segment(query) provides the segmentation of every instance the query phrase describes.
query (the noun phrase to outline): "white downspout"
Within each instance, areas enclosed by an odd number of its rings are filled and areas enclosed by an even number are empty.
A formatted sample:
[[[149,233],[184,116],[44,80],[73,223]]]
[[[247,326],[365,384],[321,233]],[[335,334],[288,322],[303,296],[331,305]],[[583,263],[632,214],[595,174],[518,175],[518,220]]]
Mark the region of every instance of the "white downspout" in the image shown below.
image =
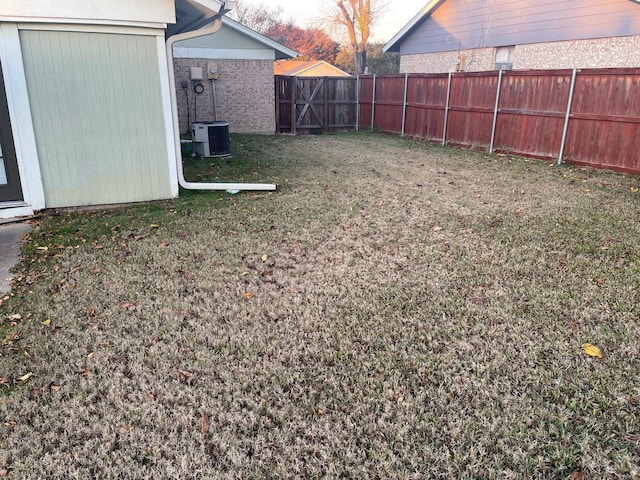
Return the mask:
[[[193,190],[246,190],[261,191],[276,190],[276,184],[227,183],[207,183],[189,182],[185,180],[183,169],[179,128],[176,87],[174,70],[173,45],[175,42],[207,35],[215,33],[220,29],[222,22],[220,16],[216,16],[211,26],[204,29],[173,35],[166,40],[166,52],[168,63],[170,90],[171,104],[173,120],[173,127],[175,150],[175,155],[179,185],[186,189]]]

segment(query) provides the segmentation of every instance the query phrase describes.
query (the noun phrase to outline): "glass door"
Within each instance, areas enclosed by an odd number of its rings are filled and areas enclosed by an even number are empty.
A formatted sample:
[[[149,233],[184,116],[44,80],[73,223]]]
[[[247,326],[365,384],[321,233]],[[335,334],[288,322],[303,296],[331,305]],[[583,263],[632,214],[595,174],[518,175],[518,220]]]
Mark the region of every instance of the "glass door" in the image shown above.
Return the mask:
[[[0,205],[2,202],[21,201],[23,199],[17,162],[13,140],[9,115],[5,87],[2,72],[1,63],[0,66]]]

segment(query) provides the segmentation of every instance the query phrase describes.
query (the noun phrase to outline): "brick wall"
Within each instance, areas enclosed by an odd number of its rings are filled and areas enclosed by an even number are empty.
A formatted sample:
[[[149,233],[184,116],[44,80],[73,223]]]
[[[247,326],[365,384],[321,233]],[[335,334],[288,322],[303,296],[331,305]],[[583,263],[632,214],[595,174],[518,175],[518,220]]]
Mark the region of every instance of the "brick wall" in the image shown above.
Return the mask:
[[[229,122],[229,132],[271,134],[275,133],[275,112],[273,60],[226,60],[215,60],[218,67],[219,79],[215,81],[217,119]],[[213,95],[211,81],[206,78],[207,64],[212,60],[179,58],[174,60],[180,130],[181,134],[189,131],[187,116],[187,100],[184,89],[181,85],[182,81],[188,81],[186,92],[188,96],[190,121],[210,121],[214,120],[213,107]],[[204,93],[196,94],[193,89],[194,84],[190,79],[190,66],[203,67],[205,80],[201,82],[204,87]]]
[[[514,60],[514,69],[556,69],[579,68],[623,68],[640,66],[640,35],[636,36],[603,39],[570,41],[516,46]]]
[[[623,68],[640,66],[640,36],[635,36],[588,40],[582,40],[523,45],[515,46],[513,69],[557,69],[580,68]],[[495,55],[495,48],[483,48],[470,50],[401,56],[400,73],[439,73],[455,71],[460,53],[465,56],[465,71],[485,71],[494,69]]]
[[[493,48],[477,49],[426,54],[406,55],[401,55],[400,68],[400,73],[440,73],[455,72],[459,63],[459,57],[462,57],[464,65],[464,71],[482,71],[493,70],[495,54]]]

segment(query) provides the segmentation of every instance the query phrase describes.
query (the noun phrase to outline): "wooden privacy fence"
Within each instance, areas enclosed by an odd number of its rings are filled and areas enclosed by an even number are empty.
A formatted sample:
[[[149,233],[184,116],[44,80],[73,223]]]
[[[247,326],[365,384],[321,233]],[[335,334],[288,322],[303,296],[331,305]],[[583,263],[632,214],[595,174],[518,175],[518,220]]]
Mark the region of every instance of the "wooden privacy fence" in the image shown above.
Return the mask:
[[[375,129],[417,138],[497,152],[510,153],[640,174],[640,68],[630,69],[551,70],[521,71],[495,71],[471,73],[362,76],[358,78],[318,77],[275,77],[277,131],[281,133],[305,134],[347,129]]]
[[[359,78],[359,128],[368,128],[457,145],[542,158],[631,173],[640,174],[640,69],[593,69],[589,70],[497,71],[472,73],[363,76]]]
[[[293,77],[275,76],[276,131],[280,133],[306,134],[357,128],[358,105],[357,96],[357,79],[352,77]]]

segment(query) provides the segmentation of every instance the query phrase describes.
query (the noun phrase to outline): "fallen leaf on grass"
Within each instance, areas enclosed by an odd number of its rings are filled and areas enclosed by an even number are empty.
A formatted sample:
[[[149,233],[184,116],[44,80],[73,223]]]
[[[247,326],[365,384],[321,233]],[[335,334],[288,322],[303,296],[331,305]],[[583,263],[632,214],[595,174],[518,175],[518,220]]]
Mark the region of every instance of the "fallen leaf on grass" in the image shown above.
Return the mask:
[[[250,299],[254,296],[252,292],[247,291],[243,293],[243,298],[246,299]]]
[[[264,263],[267,259],[269,257],[265,254],[261,256],[261,259]]]
[[[576,332],[578,331],[578,327],[577,323],[573,322],[574,321],[570,321],[568,322],[568,326],[572,331]]]
[[[153,229],[156,229],[160,227],[160,225],[158,224],[150,224],[149,227]]]
[[[433,227],[433,229],[434,232],[439,232],[443,230],[445,228],[440,226],[437,226]]]
[[[19,314],[13,314],[8,316],[5,318],[11,321],[21,320],[22,318],[23,317]]]
[[[130,310],[135,310],[136,307],[135,304],[128,302],[122,302],[119,306],[120,308]]]
[[[167,242],[160,242],[158,245],[159,248],[164,249],[168,247],[169,245],[169,243]]]
[[[46,246],[37,246],[36,249],[42,251],[46,251],[44,252],[48,251],[48,247]]]
[[[30,372],[20,377],[18,377],[18,380],[22,382],[26,382],[33,374],[34,373]]]
[[[42,325],[47,326],[49,326],[51,323],[51,319],[47,319],[43,321],[42,320]]]
[[[599,348],[589,343],[585,343],[581,345],[581,346],[586,355],[593,357],[602,358],[602,354]]]
[[[5,377],[0,377],[0,385],[8,383],[12,380],[11,379],[9,376],[3,376]]]
[[[201,433],[207,433],[207,432],[209,428],[209,419],[207,414],[203,413],[201,417],[201,421],[200,430]]]
[[[184,370],[178,369],[178,371],[183,377],[186,380],[190,379],[193,375],[192,373]]]
[[[589,480],[589,478],[586,472],[580,471],[574,471],[569,475],[568,480]]]

